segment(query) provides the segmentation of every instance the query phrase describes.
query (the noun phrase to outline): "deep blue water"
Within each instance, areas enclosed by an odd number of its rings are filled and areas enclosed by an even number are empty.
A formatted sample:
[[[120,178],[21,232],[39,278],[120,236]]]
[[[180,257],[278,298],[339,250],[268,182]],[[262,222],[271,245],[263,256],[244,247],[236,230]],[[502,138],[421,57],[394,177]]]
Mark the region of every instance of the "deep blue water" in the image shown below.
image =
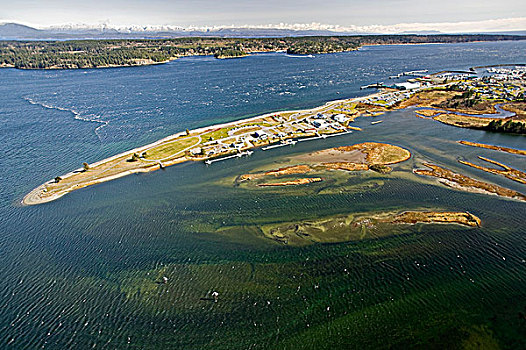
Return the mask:
[[[246,339],[238,347],[290,347],[312,323],[319,327],[311,338],[321,340],[344,323],[344,315],[372,310],[383,320],[398,316],[409,323],[411,313],[422,307],[429,319],[447,330],[483,324],[507,347],[521,336],[498,333],[508,326],[506,315],[490,327],[475,317],[489,310],[483,295],[495,306],[495,315],[521,312],[507,310],[495,301],[507,295],[518,300],[525,296],[524,232],[526,213],[524,204],[486,196],[466,194],[427,184],[415,183],[408,189],[406,179],[392,179],[377,193],[366,193],[360,198],[334,195],[312,198],[270,194],[244,194],[210,183],[252,170],[284,155],[363,141],[388,141],[410,148],[418,159],[431,159],[458,168],[456,156],[473,157],[487,151],[451,146],[454,140],[469,137],[475,141],[526,148],[524,137],[462,130],[412,117],[403,112],[390,113],[391,124],[385,122],[351,137],[304,144],[270,153],[258,152],[250,159],[208,168],[201,164],[184,164],[159,172],[128,177],[69,194],[58,201],[33,207],[20,207],[20,200],[28,191],[49,179],[79,167],[82,162],[92,162],[180,131],[274,111],[317,106],[331,100],[368,94],[359,87],[404,71],[426,69],[433,71],[503,63],[526,63],[526,41],[514,42],[366,47],[354,52],[297,58],[278,53],[257,55],[235,60],[217,60],[210,57],[190,57],[150,67],[57,71],[0,70],[0,272],[0,348],[102,348],[230,347],[224,339]],[[204,229],[198,233],[188,226],[197,223],[235,225],[256,223],[263,218],[297,217],[406,206],[418,201],[421,205],[469,210],[487,219],[486,228],[474,232],[456,228],[423,229],[428,234],[401,236],[388,240],[360,245],[337,245],[292,249],[267,244],[250,233],[225,238]],[[308,284],[315,280],[325,284],[311,303],[299,296],[280,306],[250,307],[253,301],[267,306],[265,298],[280,292],[266,291],[263,298],[256,290],[288,282],[294,273],[287,269],[309,271]],[[207,294],[210,288],[221,288],[237,297],[229,307],[176,303]],[[234,293],[236,283],[243,284],[244,272],[219,278],[219,270],[237,268],[253,276],[275,263],[274,280],[254,280]],[[161,287],[146,281],[164,273],[176,278],[175,296],[153,288]],[[371,346],[376,333],[392,331],[352,321],[362,329],[377,329],[355,336]],[[470,171],[500,185],[525,192],[524,186],[496,176]],[[370,259],[377,248],[395,261],[386,267]],[[338,296],[349,285],[353,285],[371,299]],[[502,153],[499,159],[524,170],[524,161]],[[466,299],[475,320],[455,311]],[[412,261],[424,260],[433,270],[422,274]],[[316,261],[327,276],[316,276],[307,261]],[[401,333],[394,332],[384,345],[405,341]],[[326,316],[324,303],[333,303],[337,310],[333,316]],[[347,266],[352,280],[333,277]],[[383,304],[393,295],[407,304]],[[358,120],[356,125],[368,127],[369,120]],[[322,314],[333,322],[330,327],[320,318]],[[434,294],[437,306],[425,299]],[[436,321],[453,318],[452,324]],[[470,279],[482,282],[474,288]],[[460,278],[468,270],[470,278]]]

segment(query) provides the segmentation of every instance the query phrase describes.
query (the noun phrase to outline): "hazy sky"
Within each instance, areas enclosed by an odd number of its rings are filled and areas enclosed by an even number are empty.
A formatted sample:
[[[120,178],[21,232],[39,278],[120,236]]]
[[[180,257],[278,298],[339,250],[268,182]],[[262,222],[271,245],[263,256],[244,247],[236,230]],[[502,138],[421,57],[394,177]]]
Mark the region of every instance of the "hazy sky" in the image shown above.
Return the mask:
[[[133,0],[0,0],[0,21],[14,21],[41,27],[53,25],[73,23],[94,24],[107,23],[118,26],[127,25],[167,25],[190,26],[247,25],[310,23],[314,22],[331,25],[350,26],[389,25],[401,23],[478,22],[483,26],[486,20],[518,18],[526,19],[526,0],[339,0],[151,0],[147,1]],[[524,21],[514,22],[514,26],[522,26]],[[499,22],[493,22],[497,27]]]

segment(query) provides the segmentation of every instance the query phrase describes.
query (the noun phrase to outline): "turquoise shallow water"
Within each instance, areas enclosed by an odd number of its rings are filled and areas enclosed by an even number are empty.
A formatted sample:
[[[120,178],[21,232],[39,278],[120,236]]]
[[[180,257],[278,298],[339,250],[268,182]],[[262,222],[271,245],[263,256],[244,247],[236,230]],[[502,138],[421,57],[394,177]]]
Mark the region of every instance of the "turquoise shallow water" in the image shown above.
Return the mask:
[[[76,71],[34,71],[0,70],[0,148],[1,154],[0,223],[0,347],[10,349],[63,348],[284,348],[385,347],[403,348],[458,347],[478,341],[507,348],[525,348],[525,204],[489,196],[454,191],[410,174],[412,166],[428,159],[473,176],[524,192],[523,185],[458,164],[459,157],[472,161],[480,154],[525,171],[524,160],[517,156],[458,145],[460,139],[525,149],[524,137],[463,130],[416,118],[411,110],[392,112],[381,117],[385,122],[373,126],[367,118],[355,121],[365,131],[265,152],[257,151],[250,158],[217,163],[210,167],[200,163],[183,164],[148,174],[134,175],[75,192],[49,204],[22,208],[18,203],[25,193],[44,181],[79,166],[152,141],[175,132],[277,110],[315,106],[329,100],[369,93],[358,88],[406,70],[441,70],[500,63],[525,63],[526,42],[367,47],[355,52],[294,59],[282,54],[264,54],[236,60],[218,60],[208,57],[185,58],[165,65],[138,68]],[[349,187],[367,181],[383,184],[366,190],[336,192],[326,183],[299,190],[248,191],[231,185],[236,175],[267,167],[289,155],[366,141],[389,142],[410,149],[414,158],[396,167],[393,175],[356,174],[348,178]],[[262,238],[256,225],[373,210],[395,210],[420,207],[467,210],[483,219],[482,229],[434,225],[400,229],[391,237],[349,243],[290,248]],[[206,299],[214,290],[219,292],[218,303]]]

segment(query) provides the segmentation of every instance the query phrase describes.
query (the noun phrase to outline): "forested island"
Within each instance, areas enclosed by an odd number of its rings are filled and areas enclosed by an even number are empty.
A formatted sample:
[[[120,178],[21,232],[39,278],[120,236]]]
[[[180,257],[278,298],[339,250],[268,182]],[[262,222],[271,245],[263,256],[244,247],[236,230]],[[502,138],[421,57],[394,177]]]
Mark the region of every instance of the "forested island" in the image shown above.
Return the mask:
[[[12,67],[22,69],[73,69],[146,65],[166,62],[180,57],[198,55],[212,55],[217,58],[230,58],[241,57],[257,52],[285,51],[290,54],[315,54],[351,51],[365,45],[404,44],[443,43],[459,43],[463,42],[525,40],[526,36],[514,35],[367,35],[363,36],[332,36],[269,38],[198,38],[194,37],[167,39],[76,40],[66,41],[0,41],[0,67]]]

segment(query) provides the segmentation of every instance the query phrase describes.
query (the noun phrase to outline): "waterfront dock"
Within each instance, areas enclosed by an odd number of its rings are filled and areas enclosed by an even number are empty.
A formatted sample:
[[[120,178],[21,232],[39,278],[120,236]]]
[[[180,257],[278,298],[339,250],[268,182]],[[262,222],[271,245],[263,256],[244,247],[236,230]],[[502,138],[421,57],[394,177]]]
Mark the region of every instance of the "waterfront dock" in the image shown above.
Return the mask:
[[[341,135],[348,134],[352,133],[354,131],[349,130],[344,132],[333,134],[324,134],[312,137],[305,138],[297,140],[299,142],[315,140],[321,139],[325,139],[329,137],[337,136]]]
[[[209,159],[205,161],[205,164],[210,165],[215,162],[223,161],[229,159],[236,158],[240,158],[244,156],[249,156],[253,154],[253,151],[247,150],[249,151],[246,151],[238,153],[232,155],[214,159]]]
[[[290,145],[294,145],[299,141],[297,141],[291,140],[293,141],[279,143],[279,144],[272,145],[260,148],[264,151],[268,150],[285,146]]]

